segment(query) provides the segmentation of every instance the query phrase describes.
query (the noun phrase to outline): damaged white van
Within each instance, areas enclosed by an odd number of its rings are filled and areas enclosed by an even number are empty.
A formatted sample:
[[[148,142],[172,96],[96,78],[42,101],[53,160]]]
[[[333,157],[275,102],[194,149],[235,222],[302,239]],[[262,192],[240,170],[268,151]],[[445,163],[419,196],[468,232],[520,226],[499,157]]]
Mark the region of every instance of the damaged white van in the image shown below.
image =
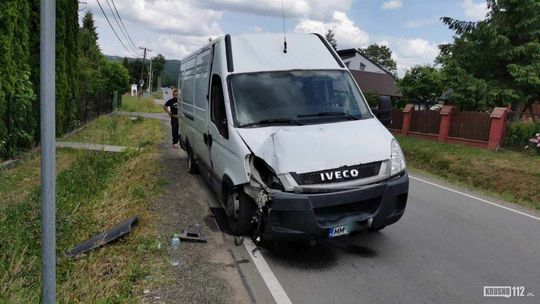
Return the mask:
[[[396,140],[371,112],[359,88],[342,61],[324,38],[315,34],[287,34],[286,44],[281,34],[250,34],[236,36],[228,35],[214,40],[201,49],[182,60],[179,87],[181,91],[180,133],[182,146],[187,152],[188,169],[190,173],[202,172],[216,192],[225,208],[231,230],[238,235],[251,235],[268,240],[312,240],[335,237],[366,229],[378,230],[399,220],[404,213],[408,191],[408,178],[404,157]]]

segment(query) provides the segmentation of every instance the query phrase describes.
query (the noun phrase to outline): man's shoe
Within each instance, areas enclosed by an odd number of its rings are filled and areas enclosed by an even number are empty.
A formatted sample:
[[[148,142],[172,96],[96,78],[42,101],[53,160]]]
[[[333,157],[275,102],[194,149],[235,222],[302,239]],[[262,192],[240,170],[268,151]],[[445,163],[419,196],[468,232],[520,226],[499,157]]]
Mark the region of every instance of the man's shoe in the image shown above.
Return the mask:
[[[173,144],[172,147],[175,148],[179,148],[179,144]]]

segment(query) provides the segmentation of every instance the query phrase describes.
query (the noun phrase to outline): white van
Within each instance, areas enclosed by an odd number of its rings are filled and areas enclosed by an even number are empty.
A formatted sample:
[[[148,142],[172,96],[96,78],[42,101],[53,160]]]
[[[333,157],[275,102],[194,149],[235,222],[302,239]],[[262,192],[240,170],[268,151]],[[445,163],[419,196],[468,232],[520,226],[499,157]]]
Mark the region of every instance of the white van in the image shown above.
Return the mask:
[[[408,190],[408,177],[402,152],[396,140],[372,113],[352,76],[336,53],[322,36],[315,34],[287,34],[285,44],[282,34],[250,34],[236,36],[228,35],[214,40],[201,49],[182,60],[179,84],[181,95],[180,129],[182,146],[187,152],[188,169],[190,173],[201,172],[209,181],[225,208],[231,230],[238,235],[251,234],[269,240],[310,240],[340,236],[367,229],[378,230],[399,220],[405,209]]]

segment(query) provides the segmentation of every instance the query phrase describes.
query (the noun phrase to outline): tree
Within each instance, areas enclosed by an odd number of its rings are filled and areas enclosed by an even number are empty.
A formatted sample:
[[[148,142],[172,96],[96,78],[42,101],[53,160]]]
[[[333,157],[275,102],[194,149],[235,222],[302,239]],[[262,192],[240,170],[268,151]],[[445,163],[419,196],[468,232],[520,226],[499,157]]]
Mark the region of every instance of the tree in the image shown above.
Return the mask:
[[[326,40],[327,40],[334,49],[335,50],[337,50],[337,42],[335,38],[335,34],[333,30],[329,29],[325,35]]]
[[[392,52],[387,46],[383,45],[376,44],[372,44],[365,48],[360,50],[367,58],[385,69],[390,73],[395,74],[397,69],[397,64],[392,58]]]
[[[109,94],[115,92],[123,93],[129,90],[129,71],[121,64],[117,62],[113,62],[109,61],[103,57],[100,66],[100,73],[102,77],[104,85],[103,86],[104,91]]]
[[[438,98],[443,92],[443,80],[441,72],[434,67],[427,65],[422,66],[414,66],[411,70],[407,71],[403,78],[398,83],[404,96],[409,99],[424,104],[429,107],[437,103]]]
[[[156,55],[158,56],[151,58],[152,62],[153,78],[157,80],[157,77],[162,77],[166,61],[165,57],[161,54]],[[157,89],[157,81],[152,81],[154,82],[153,86]]]
[[[456,33],[453,43],[440,46],[441,53],[437,60],[442,65],[446,75],[450,76],[457,71],[461,78],[453,80],[452,86],[456,92],[452,98],[460,98],[457,94],[472,83],[476,87],[475,92],[483,94],[470,97],[475,99],[468,104],[481,104],[502,106],[511,103],[518,105],[532,96],[540,94],[540,2],[536,0],[488,0],[489,13],[486,20],[478,22],[461,21],[446,17],[442,18],[443,22]]]

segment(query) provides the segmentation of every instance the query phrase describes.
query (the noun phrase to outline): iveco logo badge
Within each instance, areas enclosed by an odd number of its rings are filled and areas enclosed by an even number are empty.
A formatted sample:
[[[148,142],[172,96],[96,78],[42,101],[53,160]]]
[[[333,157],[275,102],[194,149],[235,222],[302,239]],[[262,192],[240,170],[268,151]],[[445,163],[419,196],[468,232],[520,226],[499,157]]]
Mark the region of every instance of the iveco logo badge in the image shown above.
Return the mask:
[[[353,170],[348,170],[336,171],[330,172],[320,173],[321,181],[325,181],[342,179],[347,178],[354,178],[358,176],[360,172],[356,169],[351,169]]]

